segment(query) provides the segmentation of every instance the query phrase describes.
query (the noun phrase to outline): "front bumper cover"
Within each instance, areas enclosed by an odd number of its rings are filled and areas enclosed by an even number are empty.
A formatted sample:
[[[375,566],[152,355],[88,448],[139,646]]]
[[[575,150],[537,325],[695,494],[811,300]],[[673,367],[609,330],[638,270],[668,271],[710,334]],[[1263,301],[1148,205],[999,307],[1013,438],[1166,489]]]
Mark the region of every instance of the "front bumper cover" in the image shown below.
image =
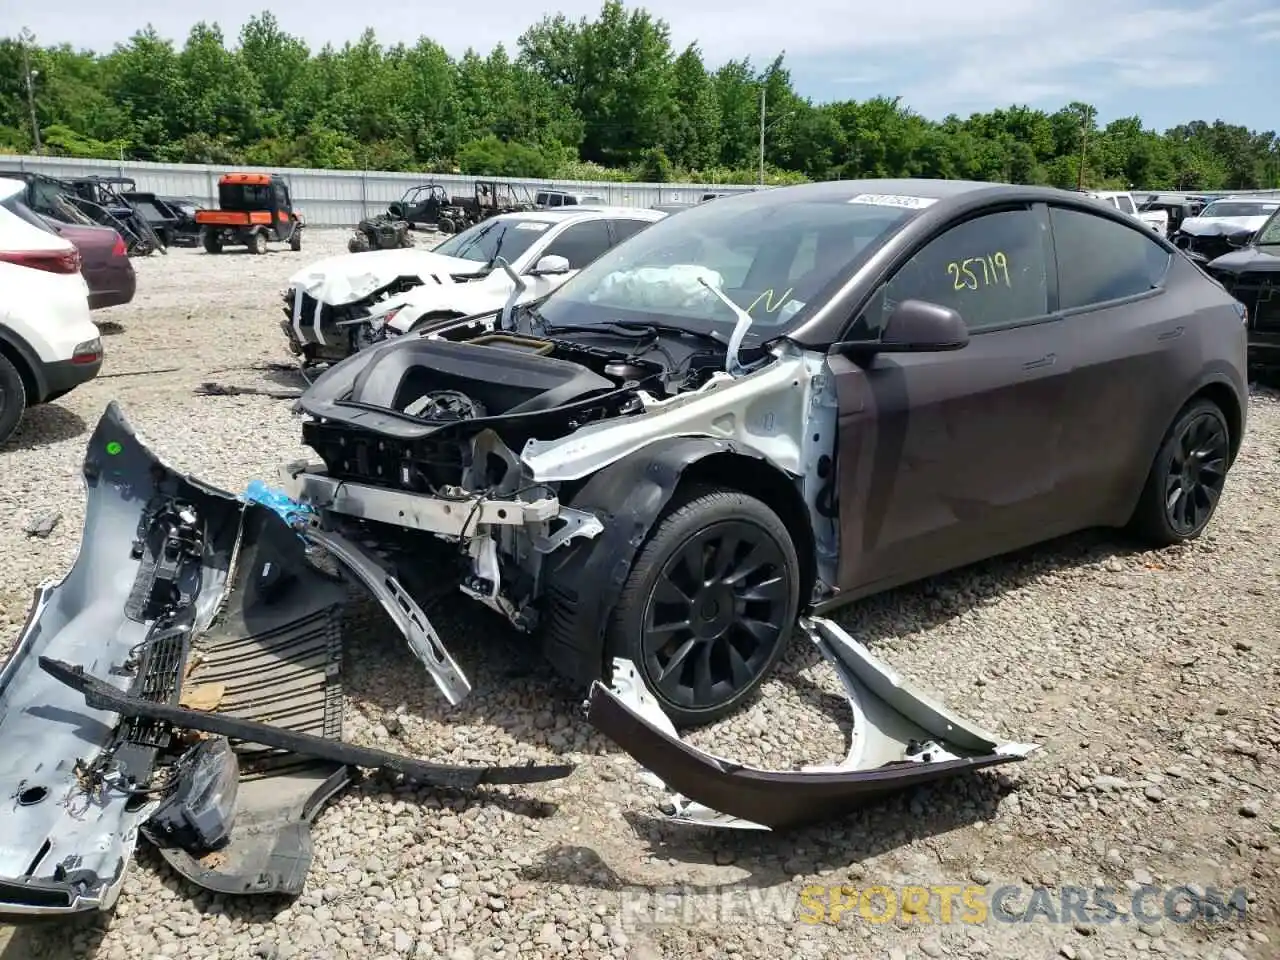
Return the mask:
[[[309,825],[315,814],[365,766],[389,770],[415,781],[462,788],[484,783],[529,783],[566,776],[573,767],[449,767],[343,743],[341,615],[353,584],[366,585],[409,636],[411,644],[455,697],[466,687],[421,610],[361,547],[331,532],[299,535],[277,512],[186,477],[159,460],[136,436],[113,401],[96,427],[85,458],[86,516],[78,557],[62,581],[43,585],[12,655],[0,672],[0,790],[10,803],[0,847],[0,916],[58,915],[112,907],[119,893],[140,832],[157,839],[145,826],[171,784],[163,782],[168,760],[192,729],[224,735],[235,744],[240,779],[229,842],[211,857],[160,842],[161,854],[184,876],[206,888],[227,893],[299,893],[311,859]]]
[[[668,818],[677,822],[744,829],[787,829],[842,815],[868,800],[955,774],[1025,759],[1038,745],[1007,742],[961,718],[916,689],[833,622],[815,617],[800,624],[842,680],[854,718],[848,757],[839,764],[791,770],[764,770],[710,754],[683,742],[644,686],[633,663],[615,660],[611,690],[598,680],[593,684],[588,704],[588,721],[621,746],[670,793],[665,802]]]

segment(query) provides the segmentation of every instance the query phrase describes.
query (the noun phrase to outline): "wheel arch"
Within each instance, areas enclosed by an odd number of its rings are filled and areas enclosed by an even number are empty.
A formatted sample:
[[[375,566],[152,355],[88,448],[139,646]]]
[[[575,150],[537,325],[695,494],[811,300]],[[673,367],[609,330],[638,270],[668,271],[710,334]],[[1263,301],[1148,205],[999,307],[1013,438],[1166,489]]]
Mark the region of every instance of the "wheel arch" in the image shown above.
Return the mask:
[[[1245,427],[1245,410],[1238,393],[1226,380],[1214,378],[1201,384],[1185,401],[1180,409],[1200,399],[1209,400],[1221,409],[1228,422],[1228,426],[1232,465],[1242,445]]]
[[[789,477],[759,452],[732,441],[697,436],[662,438],[602,469],[561,498],[566,506],[595,514],[604,522],[604,531],[592,539],[578,539],[547,557],[544,563],[545,620],[542,635],[543,653],[562,675],[586,684],[601,677],[604,671],[604,641],[608,622],[636,559],[657,523],[669,510],[678,491],[690,484],[712,484],[759,498],[776,511],[792,536],[802,569],[801,609],[806,608],[816,575],[814,537],[803,498]]]
[[[17,370],[26,392],[28,406],[40,403],[47,393],[47,387],[42,372],[42,365],[37,354],[21,336],[7,327],[0,325],[0,352]]]

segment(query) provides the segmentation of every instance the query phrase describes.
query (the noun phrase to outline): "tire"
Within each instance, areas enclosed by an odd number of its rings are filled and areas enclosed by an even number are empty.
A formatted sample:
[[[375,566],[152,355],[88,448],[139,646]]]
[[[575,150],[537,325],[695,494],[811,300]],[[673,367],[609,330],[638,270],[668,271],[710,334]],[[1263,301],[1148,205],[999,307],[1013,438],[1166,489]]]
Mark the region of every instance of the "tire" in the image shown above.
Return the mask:
[[[267,251],[267,239],[265,233],[261,231],[256,231],[248,238],[247,245],[250,253],[257,255],[264,255]]]
[[[605,656],[630,658],[666,714],[677,727],[699,726],[720,719],[748,701],[776,666],[790,639],[800,603],[801,566],[784,522],[760,500],[734,490],[700,487],[690,489],[656,524],[630,572],[606,631]],[[712,583],[690,599],[694,581],[684,559],[701,544],[703,553],[693,562],[706,565],[710,546]],[[737,557],[715,584],[719,565],[726,562],[715,550],[735,543]],[[656,632],[651,626],[693,621],[695,627]],[[739,564],[752,556],[767,562],[745,571]],[[743,674],[732,678],[731,653],[736,654]],[[703,664],[709,681],[705,689],[696,689]],[[744,628],[748,611],[759,628],[755,632]],[[732,584],[734,570],[741,583],[752,583],[746,590]],[[663,681],[662,669],[677,665],[677,671]],[[775,585],[765,595],[764,585]]]
[[[350,238],[348,245],[349,252],[353,253],[366,252],[370,250],[371,246],[367,236],[362,233],[358,233]]]
[[[299,252],[302,248],[302,229],[296,226],[290,235],[289,244],[290,250],[294,252]]]
[[[27,394],[22,378],[18,370],[8,358],[0,353],[0,445],[5,444],[16,430],[27,407]]]
[[[220,236],[216,233],[207,230],[203,232],[202,239],[203,246],[206,252],[212,254],[218,254],[222,252],[222,242]]]
[[[1157,548],[1194,540],[1201,534],[1215,514],[1225,483],[1230,457],[1230,429],[1223,411],[1212,401],[1200,399],[1185,405],[1167,431],[1155,457],[1129,527],[1134,534]]]

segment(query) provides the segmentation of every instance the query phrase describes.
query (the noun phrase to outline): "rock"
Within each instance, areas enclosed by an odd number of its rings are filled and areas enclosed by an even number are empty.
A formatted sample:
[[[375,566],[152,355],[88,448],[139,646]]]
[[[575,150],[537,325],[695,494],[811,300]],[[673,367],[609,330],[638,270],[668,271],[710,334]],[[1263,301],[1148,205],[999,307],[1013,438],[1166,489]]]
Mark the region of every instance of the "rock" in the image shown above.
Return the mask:
[[[1238,809],[1238,813],[1242,816],[1248,818],[1255,818],[1259,816],[1260,812],[1260,804],[1256,801],[1250,800],[1241,804]]]
[[[1165,795],[1163,791],[1159,786],[1151,785],[1144,790],[1144,795],[1149,801],[1157,803],[1163,802]]]
[[[930,938],[919,942],[919,949],[927,956],[933,958],[939,958],[944,956],[945,952],[941,943],[936,938]]]

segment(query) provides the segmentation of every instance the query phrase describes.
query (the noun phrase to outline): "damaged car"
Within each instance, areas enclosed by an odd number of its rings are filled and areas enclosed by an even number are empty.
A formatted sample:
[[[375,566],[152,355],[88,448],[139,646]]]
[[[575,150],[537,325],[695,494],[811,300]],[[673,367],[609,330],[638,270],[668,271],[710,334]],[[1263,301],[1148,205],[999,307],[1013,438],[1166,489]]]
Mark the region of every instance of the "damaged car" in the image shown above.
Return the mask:
[[[1280,208],[1278,208],[1258,231],[1249,245],[1210,261],[1205,268],[1247,311],[1248,339],[1248,357],[1250,366],[1271,375],[1280,369]]]
[[[677,726],[706,723],[737,709],[773,670],[801,616],[1083,527],[1132,527],[1161,545],[1194,538],[1210,523],[1245,428],[1245,329],[1238,303],[1137,220],[1066,191],[960,182],[864,181],[805,185],[723,198],[655,224],[601,256],[547,298],[378,343],[324,372],[299,399],[304,442],[318,457],[283,468],[288,493],[365,542],[441,541],[455,544],[453,572],[462,591],[535,637],[560,672],[584,684],[606,675],[614,658],[628,658]],[[453,661],[442,661],[435,682],[450,697],[468,686]],[[421,547],[401,550],[421,576]]]
[[[501,307],[518,284],[521,303],[543,297],[596,257],[664,216],[661,212],[641,209],[601,207],[519,212],[498,215],[455,234],[429,250],[380,250],[328,257],[294,274],[284,295],[282,328],[290,347],[306,367],[336,362],[389,335]]]
[[[185,875],[218,890],[296,889],[309,816],[353,766],[385,768],[436,783],[536,782],[567,775],[565,767],[442,767],[344,744],[332,709],[335,573],[374,596],[450,705],[468,697],[471,681],[427,616],[428,597],[459,590],[528,636],[563,675],[589,689],[588,716],[668,789],[673,819],[715,826],[786,829],[905,785],[1024,758],[1035,746],[1005,740],[958,717],[876,659],[825,614],[860,597],[1089,526],[1129,527],[1156,545],[1195,539],[1212,520],[1246,427],[1243,310],[1219,285],[1137,220],[1073,192],[962,181],[870,180],[808,184],[723,198],[655,223],[593,261],[549,296],[388,338],[327,369],[298,400],[303,440],[316,456],[281,466],[284,504],[246,504],[159,464],[110,406],[85,458],[89,500],[80,558],[64,583],[42,593],[0,685],[4,742],[42,746],[6,754],[13,803],[39,809],[3,865],[5,903],[102,903],[113,893],[139,830]],[[843,682],[855,721],[844,761],[792,771],[763,770],[684,745],[677,731],[723,718],[752,700],[797,633],[807,636]],[[308,771],[301,781],[249,793],[246,763],[280,756]],[[188,730],[272,748],[240,756],[237,798],[230,801],[231,750],[172,742]],[[95,819],[87,826],[55,802],[93,789]]]
[[[1203,265],[1234,250],[1247,246],[1255,234],[1275,211],[1280,208],[1280,199],[1241,196],[1220,198],[1211,202],[1197,215],[1184,219],[1173,237],[1174,242],[1193,260]]]

